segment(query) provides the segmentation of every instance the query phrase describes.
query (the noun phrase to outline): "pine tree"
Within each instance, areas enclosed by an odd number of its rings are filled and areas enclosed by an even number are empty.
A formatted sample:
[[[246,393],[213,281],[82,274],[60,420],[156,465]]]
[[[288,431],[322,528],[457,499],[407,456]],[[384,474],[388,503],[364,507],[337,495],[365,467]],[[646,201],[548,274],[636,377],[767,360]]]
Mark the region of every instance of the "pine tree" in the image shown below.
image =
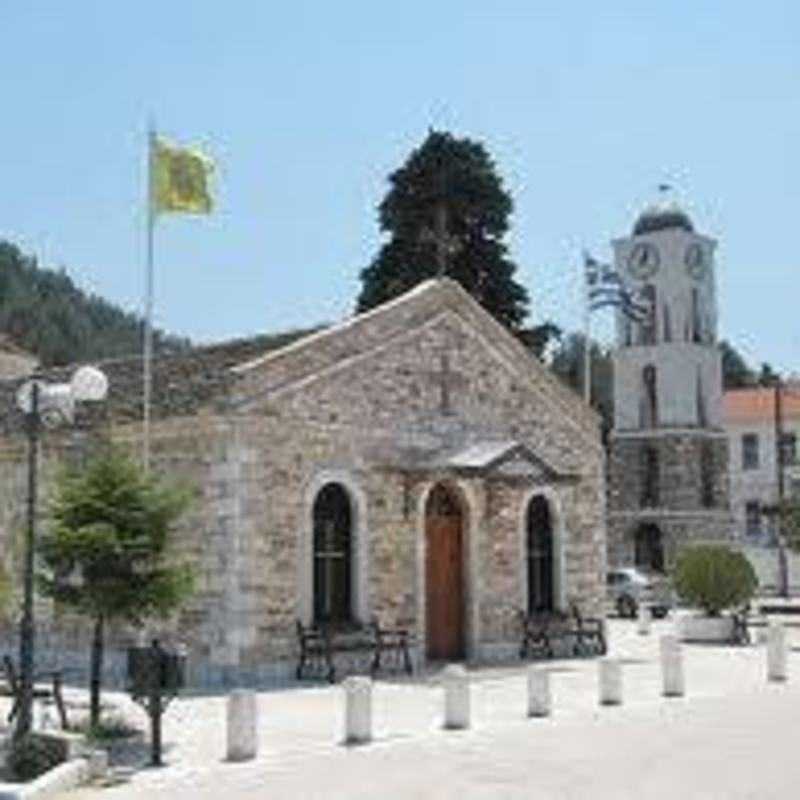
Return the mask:
[[[121,620],[140,625],[148,616],[164,616],[180,605],[192,590],[192,574],[187,566],[173,563],[170,557],[170,534],[189,501],[188,492],[146,473],[139,464],[123,452],[112,449],[94,456],[84,467],[65,469],[57,479],[50,511],[51,524],[38,545],[43,564],[38,583],[44,594],[92,620],[94,632],[90,665],[90,721],[94,728],[99,722],[105,629],[108,621]],[[79,578],[75,583],[65,578],[74,574]]]
[[[508,257],[504,238],[508,230],[512,204],[492,161],[482,144],[444,132],[431,131],[423,144],[411,153],[404,165],[388,177],[391,187],[379,207],[380,228],[390,236],[371,264],[361,272],[362,289],[356,305],[359,312],[370,309],[407,291],[423,280],[437,276],[444,264],[444,273],[459,283],[498,320],[514,331],[519,329],[528,312],[528,293],[513,277],[517,266]]]

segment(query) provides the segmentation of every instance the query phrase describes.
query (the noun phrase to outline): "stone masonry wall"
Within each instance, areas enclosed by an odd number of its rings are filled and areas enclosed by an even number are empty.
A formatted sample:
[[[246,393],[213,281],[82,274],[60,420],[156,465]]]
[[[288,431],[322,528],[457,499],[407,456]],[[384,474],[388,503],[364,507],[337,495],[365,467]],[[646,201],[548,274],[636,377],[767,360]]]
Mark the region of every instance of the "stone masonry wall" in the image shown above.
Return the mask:
[[[467,303],[451,302],[448,288],[443,310],[428,299],[409,316],[400,302],[386,314],[363,315],[351,328],[313,337],[314,347],[298,342],[280,353],[227,374],[224,367],[209,367],[202,356],[158,374],[158,405],[151,449],[154,470],[191,482],[196,501],[179,528],[175,552],[195,565],[198,593],[179,616],[154,627],[166,640],[189,647],[192,683],[207,685],[275,682],[291,676],[296,656],[295,619],[307,617],[311,609],[312,509],[315,494],[328,481],[340,482],[349,493],[354,510],[355,603],[364,621],[375,614],[388,623],[409,623],[424,647],[424,498],[436,480],[448,480],[462,498],[467,526],[467,634],[473,659],[513,654],[519,639],[511,608],[524,602],[524,508],[533,491],[546,491],[563,540],[564,597],[580,599],[586,613],[600,613],[604,589],[605,547],[603,453],[596,419],[489,317]],[[522,442],[566,478],[547,487],[514,485],[478,476],[466,478],[434,465],[442,455],[483,440]],[[0,457],[0,542],[3,555],[24,503],[24,444],[8,436]],[[81,417],[78,427],[136,447],[141,431],[135,412],[111,374],[112,398],[108,412]],[[85,442],[81,434],[51,433],[43,457],[43,494],[55,464]],[[445,352],[455,379],[445,408],[439,378]],[[111,635],[118,648],[130,642],[134,632],[120,630]]]
[[[731,518],[729,506],[728,447],[726,437],[717,431],[677,432],[658,431],[639,435],[612,435],[609,458],[608,481],[608,532],[609,562],[615,565],[634,564],[634,533],[641,524],[651,523],[657,525],[662,534],[667,569],[672,564],[681,545],[689,542],[731,540]],[[658,454],[659,470],[658,504],[642,505],[645,462],[641,455],[644,447],[654,448]],[[702,451],[710,447],[714,466],[713,505],[705,507],[702,495]]]

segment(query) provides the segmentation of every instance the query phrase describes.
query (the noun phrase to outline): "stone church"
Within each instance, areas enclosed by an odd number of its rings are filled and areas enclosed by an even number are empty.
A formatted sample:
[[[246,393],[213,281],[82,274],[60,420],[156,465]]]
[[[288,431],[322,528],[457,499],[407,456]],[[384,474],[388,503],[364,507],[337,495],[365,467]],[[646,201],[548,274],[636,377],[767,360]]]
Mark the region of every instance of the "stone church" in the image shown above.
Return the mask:
[[[599,418],[453,281],[432,280],[380,307],[266,353],[244,341],[160,358],[154,362],[152,462],[156,471],[190,480],[197,499],[180,528],[179,549],[195,563],[198,591],[171,630],[189,649],[193,681],[206,686],[234,680],[268,681],[292,674],[297,652],[294,620],[404,624],[414,632],[416,661],[445,660],[491,661],[515,658],[520,644],[516,610],[563,610],[574,599],[586,614],[602,614],[606,558],[604,453],[599,436]],[[44,434],[43,472],[99,435],[138,448],[141,434],[141,364],[138,358],[101,363],[111,382],[108,402],[79,410],[75,427]],[[7,537],[24,512],[25,453],[19,418],[11,411],[16,383],[3,383],[8,405],[0,451],[3,496],[0,537]],[[46,375],[61,380],[70,369]]]
[[[609,561],[614,565],[633,564],[658,571],[670,567],[683,543],[730,539],[732,528],[729,497],[728,445],[722,417],[722,378],[721,355],[717,339],[717,302],[714,268],[715,240],[696,232],[688,214],[671,201],[646,208],[636,221],[631,235],[613,241],[615,270],[646,298],[655,312],[641,323],[635,323],[618,310],[616,322],[617,343],[614,352],[614,423],[609,442],[608,485],[608,527]]]

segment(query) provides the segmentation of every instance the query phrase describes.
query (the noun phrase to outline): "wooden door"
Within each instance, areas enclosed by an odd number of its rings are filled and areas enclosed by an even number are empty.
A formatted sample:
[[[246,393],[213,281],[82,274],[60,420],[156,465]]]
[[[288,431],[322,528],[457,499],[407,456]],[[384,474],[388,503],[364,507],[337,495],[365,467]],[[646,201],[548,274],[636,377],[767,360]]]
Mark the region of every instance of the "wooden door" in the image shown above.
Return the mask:
[[[430,660],[459,659],[464,657],[464,617],[462,516],[457,501],[448,490],[440,485],[433,489],[429,498],[426,513],[426,587],[427,655]]]

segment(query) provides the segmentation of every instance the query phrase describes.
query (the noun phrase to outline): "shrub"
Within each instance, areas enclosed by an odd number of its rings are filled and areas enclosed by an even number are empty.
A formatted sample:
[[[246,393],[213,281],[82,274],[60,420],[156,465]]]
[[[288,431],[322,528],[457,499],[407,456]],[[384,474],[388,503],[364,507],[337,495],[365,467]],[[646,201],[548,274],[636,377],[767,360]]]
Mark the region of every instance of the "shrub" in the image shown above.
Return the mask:
[[[99,744],[118,739],[123,739],[141,735],[140,731],[121,716],[111,716],[101,720],[98,724],[93,726],[88,718],[74,727],[76,730],[84,734],[88,741]]]
[[[748,603],[754,595],[757,587],[757,579],[753,567],[745,556],[724,545],[698,545],[685,548],[678,556],[674,576],[675,589],[681,598],[690,604],[699,606],[710,616],[717,616],[723,610]]]
[[[34,734],[29,734],[18,741],[12,742],[7,759],[7,769],[13,779],[17,781],[31,781],[64,761],[66,754],[64,744],[53,738]]]

